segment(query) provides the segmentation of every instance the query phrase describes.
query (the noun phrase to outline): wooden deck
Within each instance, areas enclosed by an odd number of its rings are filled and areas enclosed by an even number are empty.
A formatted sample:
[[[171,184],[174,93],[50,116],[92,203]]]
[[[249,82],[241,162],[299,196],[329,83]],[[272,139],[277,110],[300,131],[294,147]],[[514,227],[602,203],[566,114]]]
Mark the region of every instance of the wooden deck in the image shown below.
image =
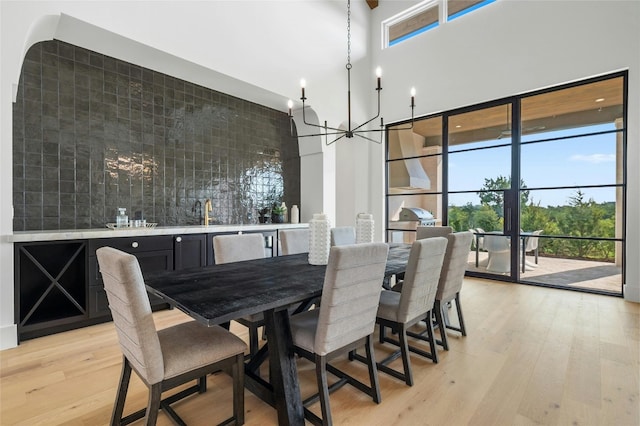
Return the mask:
[[[564,286],[571,288],[581,288],[599,290],[620,294],[622,290],[622,268],[613,263],[539,256],[537,267],[520,274],[520,280],[551,285]],[[486,273],[486,267],[488,252],[479,252],[479,266],[475,267],[475,251],[471,251],[469,257],[468,270]],[[535,264],[534,256],[527,256],[527,262]]]

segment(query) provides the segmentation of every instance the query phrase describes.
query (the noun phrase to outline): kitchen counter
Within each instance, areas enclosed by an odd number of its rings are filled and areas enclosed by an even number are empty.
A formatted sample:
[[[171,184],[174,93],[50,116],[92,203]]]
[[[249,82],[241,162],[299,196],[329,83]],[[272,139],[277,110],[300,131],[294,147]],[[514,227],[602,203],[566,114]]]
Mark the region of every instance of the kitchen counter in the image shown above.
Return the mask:
[[[247,232],[251,231],[289,229],[298,228],[307,228],[309,223],[303,223],[295,224],[285,223],[277,224],[269,223],[267,224],[251,224],[219,225],[163,226],[159,226],[152,228],[146,228],[140,227],[117,229],[102,228],[70,230],[19,231],[12,234],[4,236],[5,242],[13,243],[20,242],[29,242],[52,241],[88,239],[146,236],[153,236],[185,234],[199,234],[229,232]]]

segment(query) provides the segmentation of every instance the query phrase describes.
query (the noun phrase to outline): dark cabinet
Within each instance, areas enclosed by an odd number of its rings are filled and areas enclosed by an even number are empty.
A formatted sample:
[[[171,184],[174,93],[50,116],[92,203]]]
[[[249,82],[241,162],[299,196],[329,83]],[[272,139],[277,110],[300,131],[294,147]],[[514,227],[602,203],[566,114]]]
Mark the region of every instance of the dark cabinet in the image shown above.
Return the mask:
[[[174,268],[177,270],[188,268],[201,267],[206,266],[207,262],[207,238],[206,234],[189,234],[185,235],[178,235],[173,237],[174,257]]]
[[[31,338],[51,334],[45,330],[52,329],[59,331],[68,329],[69,325],[88,318],[86,282],[87,278],[86,264],[87,254],[87,246],[85,241],[64,241],[66,242],[32,243],[22,243],[14,245],[15,279],[15,312],[19,338]]]
[[[15,277],[15,314],[19,340],[29,339],[111,320],[111,315],[96,256],[96,250],[101,247],[108,246],[136,255],[143,273],[202,267],[213,263],[213,235],[234,234],[238,232],[103,238],[99,239],[14,243]],[[249,232],[262,234],[264,241],[265,257],[278,256],[277,230],[261,230]],[[168,304],[156,296],[149,295],[149,299],[154,310],[166,308]]]
[[[108,246],[133,254],[137,257],[142,273],[156,271],[174,270],[173,255],[173,238],[169,236],[152,236],[148,237],[127,237],[89,240],[89,280],[88,284],[89,298],[89,318],[98,318],[110,315],[107,299],[97,261],[96,250],[101,247]],[[161,299],[149,294],[150,301],[154,309],[168,306]]]

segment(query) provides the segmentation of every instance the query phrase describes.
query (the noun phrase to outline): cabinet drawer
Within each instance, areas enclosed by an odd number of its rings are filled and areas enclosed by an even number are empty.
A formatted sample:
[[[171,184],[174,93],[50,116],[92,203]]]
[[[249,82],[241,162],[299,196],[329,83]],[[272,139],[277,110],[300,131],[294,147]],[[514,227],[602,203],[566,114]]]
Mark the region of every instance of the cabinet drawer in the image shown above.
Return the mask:
[[[153,251],[144,251],[136,253],[132,253],[137,257],[142,273],[158,271],[170,271],[174,269],[173,260],[173,250],[155,250]],[[96,256],[89,256],[89,286],[102,286],[103,284],[101,275],[99,269],[98,261]]]
[[[104,317],[110,317],[111,313],[106,292],[103,287],[89,287],[89,317],[93,319]],[[149,298],[152,310],[166,309],[169,305],[164,300],[154,295],[147,293]]]
[[[141,252],[150,251],[173,250],[173,240],[172,236],[152,236],[148,237],[124,237],[89,240],[89,251],[91,256],[95,255],[95,250],[101,247],[106,246],[112,247],[132,254],[136,254]]]

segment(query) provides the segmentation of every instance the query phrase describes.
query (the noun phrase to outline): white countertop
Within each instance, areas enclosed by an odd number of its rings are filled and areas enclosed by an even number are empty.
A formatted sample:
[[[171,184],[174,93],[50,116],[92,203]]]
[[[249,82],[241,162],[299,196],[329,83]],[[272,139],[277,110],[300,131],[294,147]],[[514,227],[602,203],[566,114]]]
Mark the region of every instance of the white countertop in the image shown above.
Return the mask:
[[[152,236],[230,232],[242,232],[299,228],[307,228],[309,223],[292,224],[288,223],[276,224],[270,223],[268,224],[247,224],[225,225],[212,225],[172,226],[148,228],[139,227],[135,228],[113,229],[106,228],[92,229],[64,230],[20,231],[4,236],[5,241],[10,243],[67,240],[146,236]]]

